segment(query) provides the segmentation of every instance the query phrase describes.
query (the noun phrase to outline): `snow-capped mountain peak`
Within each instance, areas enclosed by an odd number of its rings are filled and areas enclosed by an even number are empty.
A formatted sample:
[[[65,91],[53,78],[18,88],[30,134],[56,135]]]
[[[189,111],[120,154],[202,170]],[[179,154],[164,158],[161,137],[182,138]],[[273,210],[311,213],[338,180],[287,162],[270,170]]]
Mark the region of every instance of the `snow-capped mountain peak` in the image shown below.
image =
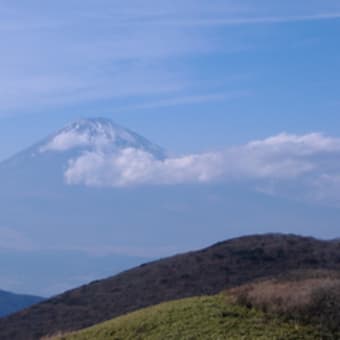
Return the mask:
[[[105,151],[126,148],[132,148],[144,150],[158,157],[163,157],[164,153],[160,147],[150,142],[143,137],[134,132],[120,126],[108,119],[104,118],[92,118],[90,119],[82,119],[68,125],[64,128],[60,130],[42,143],[39,149],[40,153],[51,152],[62,152],[79,149],[84,149],[88,150],[99,149]]]

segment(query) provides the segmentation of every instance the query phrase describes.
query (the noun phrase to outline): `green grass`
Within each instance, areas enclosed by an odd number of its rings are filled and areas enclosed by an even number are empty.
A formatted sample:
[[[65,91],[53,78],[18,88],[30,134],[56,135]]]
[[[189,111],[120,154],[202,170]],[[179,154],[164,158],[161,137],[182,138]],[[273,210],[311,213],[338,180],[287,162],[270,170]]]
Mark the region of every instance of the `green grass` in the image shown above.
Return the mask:
[[[228,302],[225,294],[220,294],[215,296],[190,298],[161,304],[128,314],[75,333],[67,334],[55,339],[70,340],[105,340],[109,339],[122,340],[136,340],[140,339],[159,340],[167,339],[200,340],[236,339],[253,340],[280,340],[298,340],[321,339],[314,328],[283,321],[253,309],[249,309]]]

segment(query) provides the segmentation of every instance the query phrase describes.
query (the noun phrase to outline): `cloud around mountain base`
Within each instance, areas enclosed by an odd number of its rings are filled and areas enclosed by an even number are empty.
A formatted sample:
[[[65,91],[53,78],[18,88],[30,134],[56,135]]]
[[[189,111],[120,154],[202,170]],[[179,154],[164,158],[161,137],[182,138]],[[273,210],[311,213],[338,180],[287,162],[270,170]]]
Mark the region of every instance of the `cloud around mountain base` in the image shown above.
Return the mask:
[[[185,155],[178,157],[159,159],[147,151],[131,147],[116,150],[108,153],[100,149],[84,152],[80,156],[70,160],[64,175],[67,183],[97,187],[123,187],[141,185],[169,185],[190,183],[235,182],[249,181],[263,188],[277,188],[283,184],[292,183],[309,188],[318,193],[318,197],[327,196],[324,190],[329,190],[329,183],[339,183],[340,157],[340,138],[329,137],[319,133],[300,135],[283,133],[261,140],[252,141],[243,145],[230,147],[220,151]]]

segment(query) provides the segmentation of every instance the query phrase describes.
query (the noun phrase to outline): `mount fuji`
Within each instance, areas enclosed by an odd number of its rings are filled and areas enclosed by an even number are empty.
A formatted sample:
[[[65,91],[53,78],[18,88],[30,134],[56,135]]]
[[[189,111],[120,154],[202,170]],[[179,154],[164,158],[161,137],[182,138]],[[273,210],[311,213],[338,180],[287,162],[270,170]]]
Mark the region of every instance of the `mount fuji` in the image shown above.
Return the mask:
[[[67,126],[0,164],[0,203],[2,208],[0,215],[0,288],[50,295],[98,277],[108,275],[144,261],[154,255],[142,247],[133,245],[133,235],[126,235],[124,229],[130,230],[126,219],[134,210],[132,206],[137,199],[121,191],[97,190],[84,187],[68,185],[65,176],[65,172],[72,161],[85,154],[100,152],[103,156],[131,149],[147,153],[156,159],[162,159],[166,156],[164,150],[136,133],[115,124],[110,120],[102,118],[79,120]]]
[[[277,231],[303,233],[307,225],[316,229],[325,223],[322,219],[326,212],[331,217],[328,229],[335,229],[340,218],[337,210],[307,205],[268,195],[248,187],[246,183],[174,183],[170,185],[154,184],[152,180],[154,173],[145,171],[146,164],[156,168],[168,162],[167,154],[162,148],[136,133],[115,124],[107,119],[99,118],[76,121],[0,164],[0,288],[9,291],[48,296],[96,279],[111,275],[149,260],[204,246],[211,243],[243,234]],[[136,175],[145,174],[150,185],[129,185],[130,182],[139,183]],[[93,167],[100,172],[100,178],[91,171]],[[109,161],[110,167],[104,166]]]
[[[83,119],[70,124],[62,129],[25,150],[17,154],[0,164],[0,180],[4,186],[11,186],[11,191],[18,189],[22,192],[23,188],[35,190],[45,188],[50,191],[52,185],[55,189],[62,185],[65,179],[63,175],[71,161],[85,154],[93,152],[100,152],[106,155],[126,149],[130,149],[139,150],[151,155],[156,159],[162,159],[166,156],[163,149],[134,132],[119,126],[108,119],[102,118]]]

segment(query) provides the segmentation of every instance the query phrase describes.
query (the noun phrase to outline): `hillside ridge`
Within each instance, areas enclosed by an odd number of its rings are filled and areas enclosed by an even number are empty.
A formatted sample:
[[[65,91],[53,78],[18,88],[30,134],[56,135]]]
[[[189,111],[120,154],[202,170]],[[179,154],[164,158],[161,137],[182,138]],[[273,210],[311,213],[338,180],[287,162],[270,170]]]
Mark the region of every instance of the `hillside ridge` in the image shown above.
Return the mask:
[[[89,284],[67,292],[16,314],[0,320],[0,339],[21,339],[30,340],[61,331],[71,331],[81,329],[139,309],[163,302],[187,297],[216,294],[226,288],[234,287],[258,278],[273,276],[297,269],[340,269],[340,243],[293,235],[275,234],[249,236],[228,240],[200,250],[174,256],[142,265],[109,278],[102,280],[95,281]]]

